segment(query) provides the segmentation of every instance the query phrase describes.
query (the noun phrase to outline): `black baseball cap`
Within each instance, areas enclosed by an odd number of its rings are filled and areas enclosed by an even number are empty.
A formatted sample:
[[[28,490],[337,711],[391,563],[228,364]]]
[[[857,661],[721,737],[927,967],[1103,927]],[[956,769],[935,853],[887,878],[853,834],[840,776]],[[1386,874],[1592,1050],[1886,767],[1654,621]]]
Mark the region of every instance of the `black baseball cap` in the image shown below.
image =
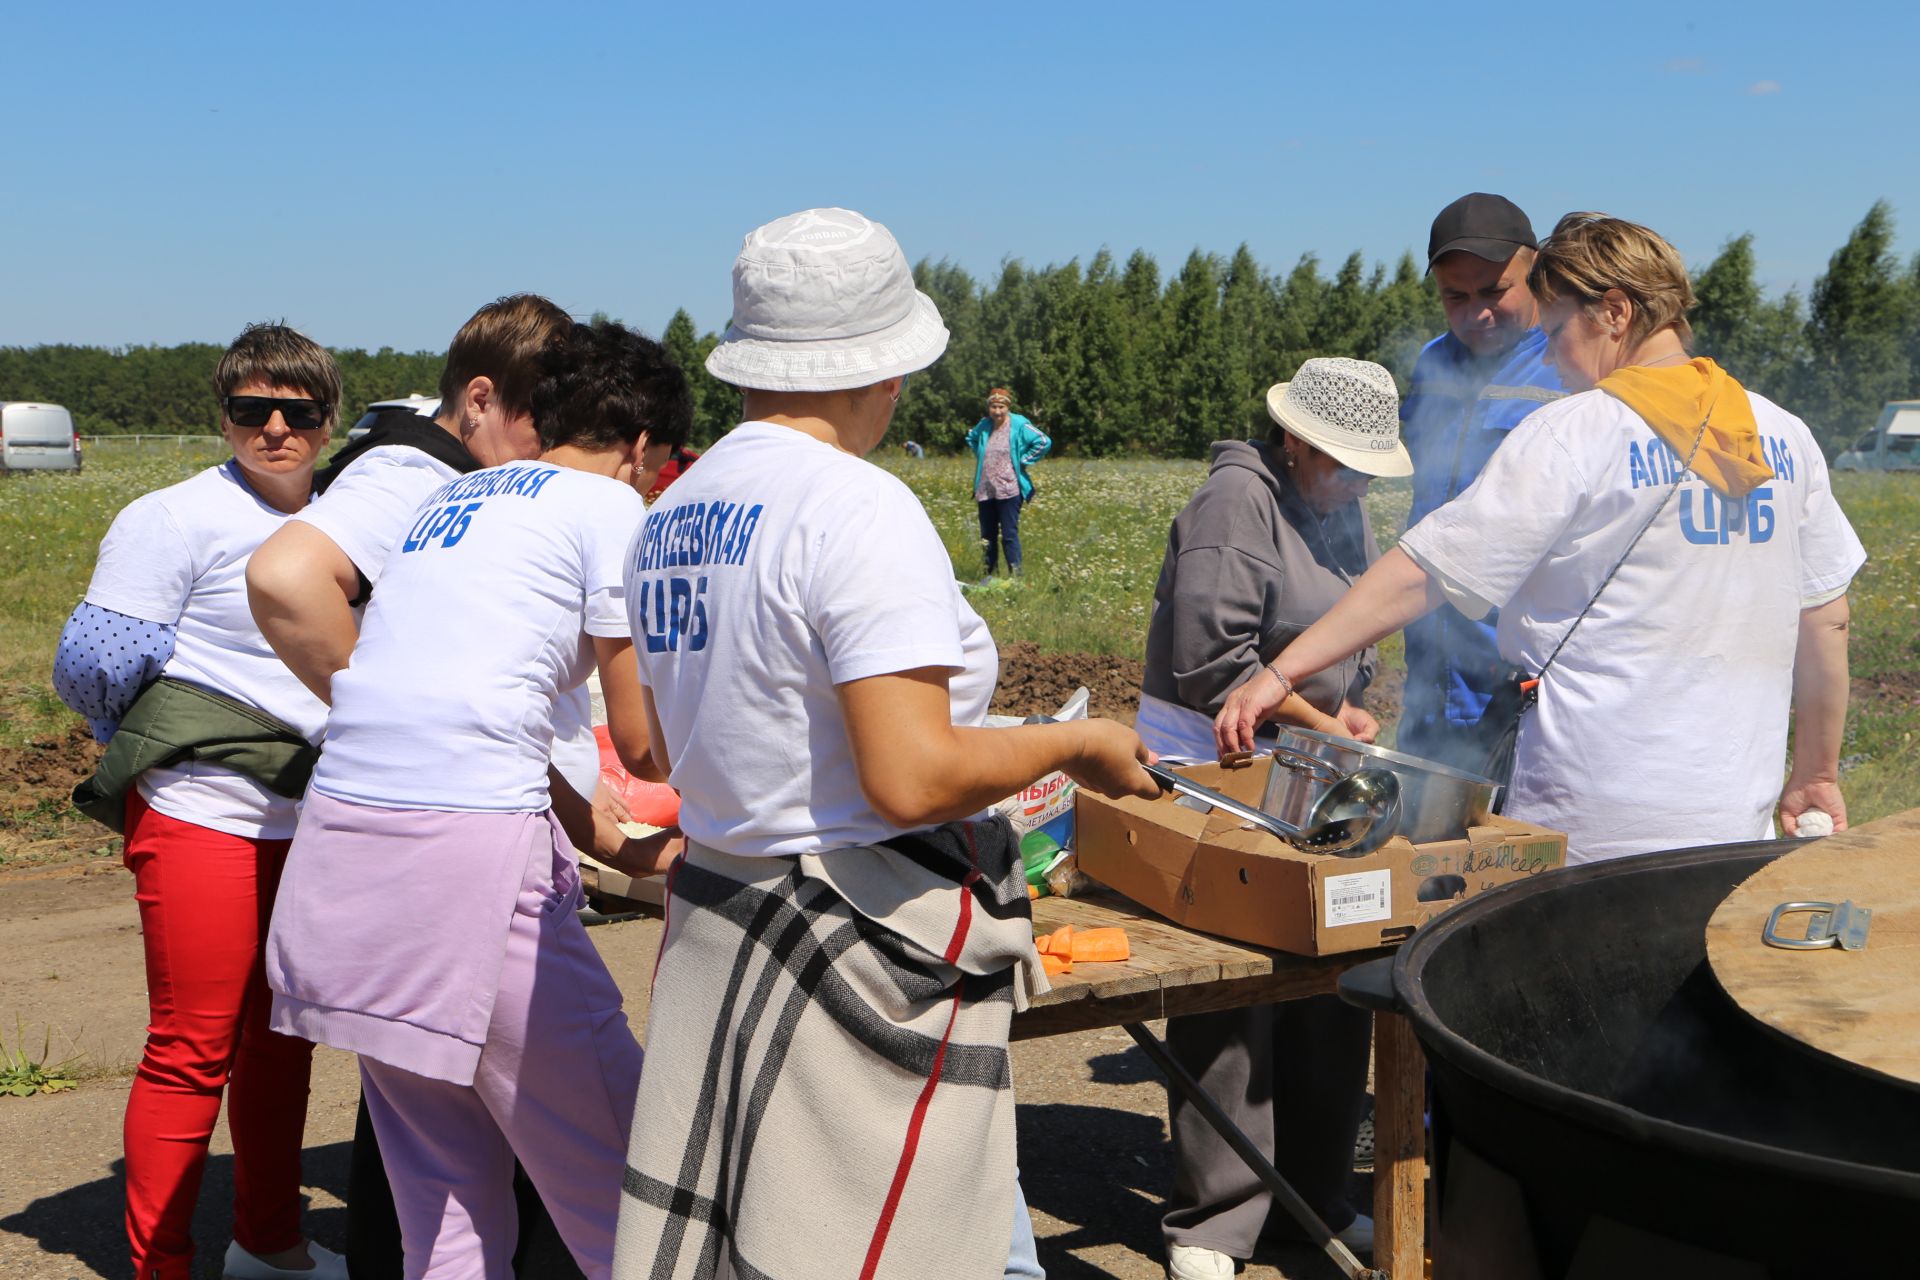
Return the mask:
[[[1429,271],[1440,256],[1455,249],[1465,251],[1492,262],[1506,262],[1521,247],[1536,249],[1538,244],[1527,215],[1514,203],[1502,196],[1476,192],[1461,197],[1444,208],[1433,221],[1429,241]]]

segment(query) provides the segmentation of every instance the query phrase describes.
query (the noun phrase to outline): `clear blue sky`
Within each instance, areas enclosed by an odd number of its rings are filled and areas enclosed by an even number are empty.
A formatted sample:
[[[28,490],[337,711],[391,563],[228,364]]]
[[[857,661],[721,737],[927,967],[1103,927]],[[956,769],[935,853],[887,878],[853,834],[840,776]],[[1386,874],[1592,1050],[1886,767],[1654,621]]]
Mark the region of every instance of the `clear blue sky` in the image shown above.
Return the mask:
[[[539,290],[580,314],[602,309],[656,332],[680,305],[706,330],[726,322],[728,269],[743,231],[809,204],[847,204],[890,224],[911,257],[946,257],[985,277],[1008,255],[1036,265],[1144,246],[1171,272],[1193,247],[1229,253],[1243,240],[1270,270],[1315,251],[1332,267],[1352,249],[1386,261],[1423,244],[1434,211],[1473,188],[1512,195],[1544,231],[1568,208],[1596,208],[1650,223],[1701,264],[1732,234],[1753,231],[1763,284],[1805,289],[1875,198],[1893,202],[1905,255],[1920,247],[1920,112],[1912,91],[1920,4],[1483,4],[869,4],[374,4],[15,4],[0,26],[0,344],[225,342],[249,319],[281,316],[330,345],[439,349],[477,304],[507,291]]]

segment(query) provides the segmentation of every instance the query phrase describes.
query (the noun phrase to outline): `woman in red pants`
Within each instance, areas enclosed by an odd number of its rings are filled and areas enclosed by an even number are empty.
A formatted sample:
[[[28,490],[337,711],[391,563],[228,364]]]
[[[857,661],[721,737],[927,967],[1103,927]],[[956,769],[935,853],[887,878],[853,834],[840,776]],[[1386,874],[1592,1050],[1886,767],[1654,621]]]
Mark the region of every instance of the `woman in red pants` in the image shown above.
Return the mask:
[[[312,1045],[268,1030],[270,1000],[261,959],[274,897],[325,710],[264,643],[248,609],[244,572],[252,550],[309,499],[314,466],[337,418],[342,384],[327,351],[284,325],[249,326],[223,356],[214,379],[232,459],[180,483],[144,496],[122,510],[103,541],[90,587],[63,632],[54,672],[55,688],[109,746],[97,773],[75,792],[82,809],[125,831],[125,862],[135,876],[146,954],[151,1023],[126,1113],[127,1226],[137,1280],[185,1280],[192,1266],[191,1220],[223,1091],[228,1094],[235,1167],[235,1236],[223,1263],[231,1280],[346,1280],[341,1258],[306,1239],[301,1227],[301,1156]]]

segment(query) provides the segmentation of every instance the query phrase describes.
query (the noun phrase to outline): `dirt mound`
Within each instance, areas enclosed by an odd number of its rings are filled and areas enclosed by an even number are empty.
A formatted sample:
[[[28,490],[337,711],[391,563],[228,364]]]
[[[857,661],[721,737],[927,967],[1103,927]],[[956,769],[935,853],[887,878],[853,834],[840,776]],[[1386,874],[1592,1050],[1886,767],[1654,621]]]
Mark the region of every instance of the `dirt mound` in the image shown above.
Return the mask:
[[[0,856],[0,861],[10,861],[27,851],[46,857],[101,844],[109,834],[92,821],[79,816],[69,804],[73,786],[92,773],[101,751],[84,725],[75,725],[63,736],[44,738],[22,747],[0,748]]]
[[[1090,691],[1090,713],[1132,724],[1136,713],[1144,663],[1136,659],[1080,653],[1045,653],[1029,642],[1008,643],[1001,650],[1001,675],[991,708],[994,713],[1023,716],[1052,713],[1083,683]],[[1385,729],[1398,719],[1404,685],[1404,672],[1384,666],[1366,693],[1365,704]]]
[[[23,813],[35,809],[49,798],[65,805],[75,785],[93,772],[101,752],[85,726],[76,724],[63,736],[45,738],[19,748],[0,748],[0,831],[5,829]]]
[[[1078,653],[1043,653],[1033,643],[1019,642],[1002,646],[1000,678],[991,709],[994,713],[1023,716],[1053,713],[1082,684],[1090,690],[1090,714],[1133,723],[1144,665],[1136,659]]]
[[[1920,705],[1920,669],[1891,669],[1869,678],[1856,677],[1852,681],[1852,696],[1856,703],[1878,699],[1897,705]]]

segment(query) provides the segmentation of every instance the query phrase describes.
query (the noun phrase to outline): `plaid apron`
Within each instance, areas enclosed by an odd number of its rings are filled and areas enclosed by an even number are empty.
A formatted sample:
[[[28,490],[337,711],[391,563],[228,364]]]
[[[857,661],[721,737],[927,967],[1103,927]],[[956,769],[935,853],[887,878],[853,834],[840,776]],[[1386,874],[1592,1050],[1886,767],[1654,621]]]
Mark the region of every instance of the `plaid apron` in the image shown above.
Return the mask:
[[[1033,946],[1025,879],[1009,827],[996,817],[819,855],[742,858],[692,844],[670,875],[667,927],[657,970],[615,1253],[616,1280],[1000,1277],[1011,1234],[1015,1170],[1014,1110],[1007,1042],[1011,1014],[1047,984]]]

